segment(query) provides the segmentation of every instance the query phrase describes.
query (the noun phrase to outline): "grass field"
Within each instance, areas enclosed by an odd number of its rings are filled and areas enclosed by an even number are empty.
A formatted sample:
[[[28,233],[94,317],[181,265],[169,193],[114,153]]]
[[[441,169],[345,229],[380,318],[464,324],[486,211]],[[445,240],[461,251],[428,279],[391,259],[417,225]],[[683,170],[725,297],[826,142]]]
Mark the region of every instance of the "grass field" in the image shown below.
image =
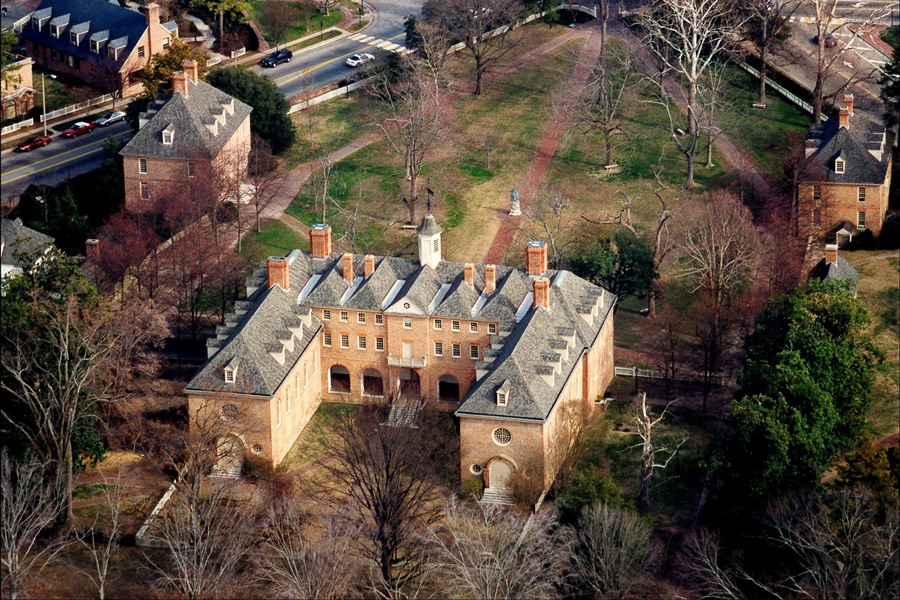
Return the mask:
[[[294,2],[286,3],[294,9],[294,20],[284,33],[280,41],[282,43],[293,40],[336,25],[342,21],[343,17],[342,13],[333,7],[328,16],[323,13],[313,13],[307,23],[300,10],[300,3]],[[274,38],[272,32],[267,29],[266,20],[262,16],[267,6],[273,2],[258,0],[252,0],[250,4],[250,15],[260,28],[267,42],[274,45]]]
[[[269,256],[282,256],[297,248],[308,249],[308,238],[279,220],[267,220],[262,221],[261,232],[251,231],[247,233],[243,240],[243,248],[241,254],[246,257],[254,268],[259,262]]]

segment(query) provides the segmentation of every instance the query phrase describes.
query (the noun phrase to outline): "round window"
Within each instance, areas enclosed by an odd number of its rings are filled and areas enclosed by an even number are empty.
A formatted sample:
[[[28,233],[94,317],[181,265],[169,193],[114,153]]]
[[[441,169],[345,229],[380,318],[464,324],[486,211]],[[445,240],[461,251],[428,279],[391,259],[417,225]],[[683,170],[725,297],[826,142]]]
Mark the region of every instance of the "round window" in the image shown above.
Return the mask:
[[[477,464],[471,464],[470,469],[471,473],[475,475],[479,475],[483,472],[483,468],[481,465]]]
[[[407,302],[404,302],[403,304],[403,308],[405,309],[409,309],[411,305]]]
[[[258,444],[254,444],[251,448],[252,453],[256,454],[260,454],[262,451],[262,446]]]
[[[503,446],[508,445],[511,441],[511,432],[507,429],[503,428],[499,428],[494,430],[493,435],[493,439],[496,444]]]
[[[221,407],[220,415],[223,421],[228,422],[233,422],[237,418],[238,414],[238,408],[233,404],[227,404]]]

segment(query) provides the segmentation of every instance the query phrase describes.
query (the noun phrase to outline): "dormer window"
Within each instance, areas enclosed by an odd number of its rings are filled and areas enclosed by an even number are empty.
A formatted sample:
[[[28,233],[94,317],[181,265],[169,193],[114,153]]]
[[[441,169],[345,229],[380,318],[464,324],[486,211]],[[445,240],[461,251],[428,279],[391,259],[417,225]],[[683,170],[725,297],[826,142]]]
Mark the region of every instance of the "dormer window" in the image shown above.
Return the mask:
[[[59,38],[61,31],[64,27],[60,25],[51,25],[51,36],[54,38]]]
[[[174,133],[175,131],[174,124],[170,123],[162,132],[162,143],[165,145],[172,145],[174,140]]]
[[[236,365],[230,365],[224,368],[224,379],[225,383],[235,383],[235,379],[236,375],[237,367]]]
[[[501,390],[496,393],[498,406],[508,406],[508,391]]]
[[[79,34],[74,31],[73,31],[71,32],[70,33],[70,43],[77,46],[79,43]]]
[[[837,158],[835,161],[835,173],[842,174],[845,172],[845,160],[842,158]]]

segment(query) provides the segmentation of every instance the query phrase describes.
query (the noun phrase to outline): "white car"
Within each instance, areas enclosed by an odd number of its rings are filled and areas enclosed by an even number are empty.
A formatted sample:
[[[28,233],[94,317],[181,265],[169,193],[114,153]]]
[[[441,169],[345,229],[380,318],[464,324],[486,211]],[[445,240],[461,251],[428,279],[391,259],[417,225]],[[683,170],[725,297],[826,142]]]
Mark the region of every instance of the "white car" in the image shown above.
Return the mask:
[[[345,64],[350,67],[355,67],[374,61],[375,57],[371,54],[367,53],[363,53],[359,54],[356,54],[346,59]]]
[[[104,127],[120,121],[124,119],[126,115],[126,113],[122,111],[115,111],[111,112],[107,112],[94,122],[96,126]]]

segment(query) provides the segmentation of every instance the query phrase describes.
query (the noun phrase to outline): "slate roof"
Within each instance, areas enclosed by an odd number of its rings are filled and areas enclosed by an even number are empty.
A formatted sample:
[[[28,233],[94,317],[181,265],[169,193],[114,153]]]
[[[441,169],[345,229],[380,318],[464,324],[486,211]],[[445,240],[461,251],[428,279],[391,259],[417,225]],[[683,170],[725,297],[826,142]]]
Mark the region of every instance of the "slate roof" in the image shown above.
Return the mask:
[[[849,128],[840,128],[837,114],[820,126],[811,128],[808,134],[806,143],[808,148],[815,148],[809,159],[820,168],[819,180],[830,183],[851,184],[884,184],[891,152],[893,135],[881,125],[859,118],[852,117]],[[845,161],[845,173],[836,173],[834,169],[835,160],[839,157]],[[881,161],[868,151],[869,147],[882,148]]]
[[[815,266],[810,275],[811,278],[824,282],[841,281],[849,281],[852,285],[851,290],[855,291],[860,277],[858,272],[841,256],[837,256],[837,262],[827,262],[824,258]]]
[[[5,265],[24,266],[31,263],[26,259],[41,253],[54,242],[54,238],[25,226],[19,217],[14,220],[4,219],[0,222],[0,261]]]
[[[120,152],[124,156],[131,156],[173,159],[212,158],[217,155],[253,110],[250,106],[202,81],[195,82],[188,80],[188,97],[178,93],[168,95],[158,94],[154,104],[148,105],[148,113],[140,115],[142,119],[150,118]],[[162,131],[170,127],[174,127],[173,144],[162,143]],[[206,126],[216,121],[216,116],[220,118],[215,136]],[[233,114],[229,114],[222,106],[233,102]]]
[[[68,22],[58,38],[53,37],[49,26],[45,24],[41,31],[34,30],[31,18],[21,32],[24,37],[79,58],[99,63],[111,68],[121,64],[130,54],[147,28],[146,17],[140,12],[102,0],[42,0],[34,13],[49,15],[51,21],[68,16]],[[99,32],[109,30],[109,39],[120,39],[127,38],[126,50],[120,53],[117,61],[112,60],[107,51],[106,45],[101,46],[99,54],[92,52],[89,41],[93,32]],[[89,33],[84,35],[77,46],[71,44],[70,31],[80,27]]]

